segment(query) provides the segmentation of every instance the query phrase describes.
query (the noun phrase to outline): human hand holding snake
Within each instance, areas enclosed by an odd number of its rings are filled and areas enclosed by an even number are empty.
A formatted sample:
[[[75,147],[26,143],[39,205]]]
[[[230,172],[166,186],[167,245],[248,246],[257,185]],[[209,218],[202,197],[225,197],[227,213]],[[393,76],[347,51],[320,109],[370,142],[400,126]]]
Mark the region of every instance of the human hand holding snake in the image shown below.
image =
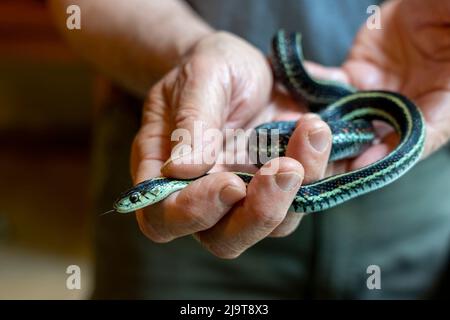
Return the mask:
[[[235,65],[236,69],[228,68],[227,63],[221,64],[216,61],[208,61],[209,54],[198,56],[207,41],[201,41],[194,50],[200,50],[189,57],[198,57],[185,63],[183,71],[175,70],[162,81],[152,92],[150,102],[146,104],[143,126],[135,141],[133,150],[134,176],[136,182],[160,175],[159,169],[170,152],[168,133],[156,130],[158,118],[173,121],[166,111],[168,97],[176,111],[175,123],[188,128],[191,121],[208,119],[206,125],[234,127],[251,127],[262,122],[299,118],[291,100],[279,93],[269,96],[271,84],[265,63],[257,54],[238,54],[241,64]],[[295,160],[281,159],[280,170],[298,174],[298,179],[289,192],[277,190],[272,176],[256,176],[250,183],[247,189],[241,180],[229,173],[210,175],[197,180],[178,193],[172,195],[161,203],[138,212],[138,221],[145,234],[155,241],[164,242],[183,235],[195,233],[201,242],[213,253],[222,257],[234,257],[269,234],[286,235],[296,227],[300,219],[298,214],[285,214],[302,180],[302,166]],[[322,152],[315,154],[307,143],[307,133],[320,129],[329,137],[326,127],[320,119],[310,116],[301,119],[290,141],[286,155],[301,161],[309,183],[322,177],[329,152],[329,143],[324,142]],[[349,60],[340,71],[316,68],[316,74],[327,76],[331,73],[343,75],[350,78],[352,83],[363,88],[368,88],[361,84],[358,75],[368,75],[364,67],[375,67],[363,59],[364,44],[357,40]],[[386,138],[383,143],[373,146],[360,156],[348,163],[350,168],[361,167],[387,154],[390,138]],[[183,178],[197,177],[212,167],[199,165],[181,167],[168,163],[162,170],[163,174]],[[220,84],[216,92],[213,85],[195,95],[195,84],[189,81],[189,75],[194,76],[198,83]],[[233,187],[227,205],[220,201],[221,191],[231,183]],[[226,57],[228,62],[230,52],[243,53],[232,45],[228,53],[224,44],[218,57]],[[218,34],[208,40],[227,43],[226,38],[230,35]],[[391,3],[382,10],[387,13],[400,9]],[[231,168],[215,166],[212,171],[236,171]],[[227,73],[240,81],[222,81]],[[381,86],[393,89],[381,76]],[[201,93],[209,105],[194,105],[202,100]],[[252,78],[255,74],[254,66],[263,77]],[[179,101],[190,101],[183,110]],[[170,124],[159,130],[169,130],[174,127]],[[215,116],[224,114],[216,110],[224,111],[226,116],[219,119]],[[382,37],[379,49],[383,47],[386,37]],[[380,67],[378,75],[388,75]],[[236,39],[236,46],[244,45]],[[187,96],[194,100],[184,100]],[[369,54],[374,51],[370,47]],[[166,95],[160,94],[165,90]],[[248,93],[243,97],[242,92]]]
[[[306,181],[310,182],[322,178],[327,163],[330,145],[330,133],[327,125],[316,116],[311,115],[300,120],[302,124],[290,143],[294,152],[301,154],[299,160],[303,162],[303,167],[298,161],[291,158],[280,158],[278,175],[257,175],[247,187],[242,180],[230,171],[256,172],[256,167],[252,165],[245,166],[196,164],[192,165],[178,165],[170,162],[162,168],[163,175],[181,178],[197,177],[211,170],[217,173],[200,178],[179,192],[173,194],[161,202],[136,212],[141,230],[153,241],[166,242],[178,237],[195,234],[202,244],[215,254],[225,258],[235,257],[247,248],[268,235],[281,236],[292,232],[300,221],[301,214],[287,214],[288,209],[303,178],[303,172],[307,172]],[[272,96],[272,72],[264,56],[251,46],[234,36],[224,33],[218,33],[205,38],[192,49],[181,66],[170,73],[153,88],[144,107],[143,124],[133,144],[132,161],[132,172],[135,183],[161,175],[161,167],[171,154],[170,135],[174,128],[184,128],[192,132],[195,121],[217,128],[252,128],[261,123],[299,116],[298,107],[288,96],[275,92]],[[304,137],[310,132],[315,134],[314,142],[319,151],[315,151]]]
[[[425,119],[427,132],[423,157],[426,157],[448,142],[450,137],[450,1],[433,0],[425,2],[418,0],[401,1],[397,0],[387,2],[381,7],[382,30],[370,30],[364,26],[358,33],[347,60],[337,72],[350,83],[361,90],[375,90],[379,89],[399,92],[413,101],[421,110]],[[368,153],[350,166],[349,170],[367,163],[364,157],[372,159],[383,157],[395,147],[397,140],[394,134],[389,134],[377,148]]]

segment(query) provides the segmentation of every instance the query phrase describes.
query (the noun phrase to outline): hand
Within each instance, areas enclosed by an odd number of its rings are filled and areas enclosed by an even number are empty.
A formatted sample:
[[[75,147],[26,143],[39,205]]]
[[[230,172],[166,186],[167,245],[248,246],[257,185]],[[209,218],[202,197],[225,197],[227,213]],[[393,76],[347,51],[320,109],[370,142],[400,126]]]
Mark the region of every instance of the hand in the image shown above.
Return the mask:
[[[382,30],[369,30],[366,26],[362,27],[356,39],[347,61],[343,64],[342,69],[330,71],[319,66],[313,67],[317,75],[326,78],[340,73],[339,78],[345,80],[360,89],[365,90],[383,89],[400,92],[414,101],[423,113],[426,123],[426,137],[424,158],[450,140],[450,2],[438,0],[425,1],[417,0],[397,0],[385,3],[381,9]],[[395,134],[391,133],[385,136],[380,144],[373,147],[352,162],[348,163],[348,171],[375,161],[387,155],[396,145]]]
[[[214,173],[197,180],[181,191],[173,194],[160,203],[137,212],[138,223],[144,234],[155,242],[167,242],[176,238],[192,234],[212,253],[223,258],[235,258],[248,248],[267,236],[284,236],[292,232],[300,222],[301,214],[286,213],[300,185],[321,178],[324,174],[331,146],[331,134],[328,126],[315,115],[301,115],[296,104],[285,95],[272,88],[272,75],[270,67],[262,54],[243,40],[226,33],[215,33],[202,39],[191,49],[180,66],[175,68],[156,85],[152,89],[144,106],[142,126],[135,139],[132,149],[132,176],[135,183],[160,175],[182,178],[198,177],[209,171]],[[228,171],[256,172],[255,166],[211,163],[181,164],[171,157],[171,134],[174,129],[185,129],[194,137],[196,124],[205,128],[225,129],[252,128],[258,124],[275,120],[301,118],[288,146],[286,158],[274,159],[262,168],[277,164],[278,169],[275,175],[264,175],[260,169],[247,187],[241,179]],[[206,142],[201,135],[198,143],[190,145],[190,153],[182,155],[183,160],[194,160],[194,156],[202,155],[223,144],[222,138]],[[225,149],[216,155],[217,159],[230,154],[237,154],[243,150]]]

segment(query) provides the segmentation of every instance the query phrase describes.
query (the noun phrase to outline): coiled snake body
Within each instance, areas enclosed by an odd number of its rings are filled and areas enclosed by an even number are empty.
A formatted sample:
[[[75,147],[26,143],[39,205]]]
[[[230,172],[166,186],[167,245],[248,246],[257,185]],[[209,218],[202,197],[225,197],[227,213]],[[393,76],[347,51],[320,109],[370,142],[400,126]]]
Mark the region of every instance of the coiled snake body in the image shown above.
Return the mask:
[[[360,153],[365,146],[370,145],[375,137],[372,125],[372,120],[380,120],[392,126],[400,137],[399,145],[386,157],[358,170],[331,176],[313,183],[301,186],[289,210],[307,213],[318,212],[333,207],[358,196],[380,188],[394,181],[404,174],[420,159],[423,149],[425,137],[424,121],[420,111],[409,99],[397,93],[385,91],[359,91],[339,83],[314,79],[304,69],[300,34],[296,33],[288,34],[282,30],[274,36],[272,61],[275,74],[294,98],[308,102],[311,111],[316,112],[330,127],[333,135],[330,161],[353,157]],[[174,192],[186,187],[192,180],[180,180],[163,177],[158,177],[143,182],[123,193],[115,203],[113,208],[120,213],[128,213],[161,201]],[[275,129],[279,130],[281,139],[280,156],[282,156],[286,142],[295,128],[295,122],[284,121],[264,124],[256,128],[256,132]],[[247,183],[252,179],[252,174],[237,172],[235,173]]]

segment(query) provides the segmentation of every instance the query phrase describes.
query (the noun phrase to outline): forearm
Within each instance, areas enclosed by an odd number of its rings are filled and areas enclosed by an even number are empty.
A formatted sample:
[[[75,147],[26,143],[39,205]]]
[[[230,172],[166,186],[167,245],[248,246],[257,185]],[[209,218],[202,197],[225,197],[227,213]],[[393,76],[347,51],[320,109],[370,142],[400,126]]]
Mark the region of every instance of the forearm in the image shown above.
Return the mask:
[[[62,32],[79,53],[91,62],[102,71],[127,88],[139,94],[144,94],[153,82],[173,67],[184,53],[199,39],[212,31],[210,27],[199,18],[186,4],[178,0],[50,0],[49,3],[58,25]],[[70,30],[66,28],[66,8],[72,4],[80,5],[81,11],[81,30]]]

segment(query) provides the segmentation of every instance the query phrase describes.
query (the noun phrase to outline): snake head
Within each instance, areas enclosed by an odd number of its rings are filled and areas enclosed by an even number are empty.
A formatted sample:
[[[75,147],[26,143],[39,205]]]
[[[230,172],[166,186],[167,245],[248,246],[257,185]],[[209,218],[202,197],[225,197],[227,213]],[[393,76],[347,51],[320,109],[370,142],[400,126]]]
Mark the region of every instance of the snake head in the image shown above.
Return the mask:
[[[188,183],[181,183],[181,181],[173,180],[161,177],[144,181],[120,195],[114,204],[115,211],[119,213],[129,213],[156,203],[163,200],[172,193],[185,187]]]

